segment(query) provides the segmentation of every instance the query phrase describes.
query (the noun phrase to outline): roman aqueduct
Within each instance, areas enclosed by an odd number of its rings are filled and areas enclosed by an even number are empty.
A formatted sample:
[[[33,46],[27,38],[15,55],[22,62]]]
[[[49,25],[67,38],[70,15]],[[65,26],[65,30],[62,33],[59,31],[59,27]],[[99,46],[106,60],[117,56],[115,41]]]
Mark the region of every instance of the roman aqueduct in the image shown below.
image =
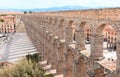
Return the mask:
[[[47,60],[48,64],[52,64],[52,68],[56,68],[58,74],[64,74],[64,77],[120,77],[120,17],[120,9],[118,8],[113,8],[109,9],[101,9],[74,11],[51,12],[44,12],[33,14],[22,15],[21,17],[21,21],[23,21],[25,25],[26,30],[30,38],[37,49],[42,55],[43,60]],[[117,59],[113,59],[107,58],[104,56],[103,35],[103,29],[109,25],[115,30],[116,34],[116,40],[115,38],[116,46],[116,55]],[[90,29],[89,42],[90,40],[89,49],[88,51],[86,45],[85,41],[86,37],[85,31],[85,27]]]

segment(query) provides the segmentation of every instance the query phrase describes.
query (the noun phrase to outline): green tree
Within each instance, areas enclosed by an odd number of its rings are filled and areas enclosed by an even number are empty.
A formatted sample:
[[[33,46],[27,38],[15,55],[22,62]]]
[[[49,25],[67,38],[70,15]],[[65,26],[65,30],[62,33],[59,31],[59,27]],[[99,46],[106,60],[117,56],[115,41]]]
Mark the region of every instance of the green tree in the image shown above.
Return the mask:
[[[30,15],[32,12],[33,11],[29,11]]]
[[[7,14],[1,14],[1,16],[7,16]]]
[[[0,22],[6,22],[2,19],[0,19]]]
[[[24,11],[24,14],[27,14],[27,11]]]

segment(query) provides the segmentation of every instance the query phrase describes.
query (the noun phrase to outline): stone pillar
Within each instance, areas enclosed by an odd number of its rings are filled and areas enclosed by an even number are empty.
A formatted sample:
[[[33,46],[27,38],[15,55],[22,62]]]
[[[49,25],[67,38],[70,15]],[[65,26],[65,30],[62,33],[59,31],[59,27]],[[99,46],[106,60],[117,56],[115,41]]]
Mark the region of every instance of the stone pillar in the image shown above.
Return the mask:
[[[45,42],[44,37],[44,33],[45,27],[43,25],[41,31],[41,37],[42,35],[41,39],[42,49],[41,54],[42,52],[42,60],[44,60],[44,40]]]
[[[90,67],[87,67],[86,58],[85,60],[84,56],[80,56],[78,59],[78,61],[77,59],[75,63],[76,65],[76,76],[74,77],[88,77],[87,73],[87,69]]]
[[[95,77],[105,77],[104,72],[104,68],[100,67],[101,68],[96,68],[94,73],[95,75]]]
[[[91,55],[89,55],[95,59],[98,59],[102,57],[103,57],[103,36],[101,35],[96,34],[92,34],[91,37]]]
[[[47,45],[46,43],[47,49],[46,48],[47,51],[47,60],[49,64],[50,56],[50,34],[47,30],[47,42],[46,40]]]
[[[65,63],[64,67],[65,65],[64,70],[64,77],[73,77],[74,76],[73,69],[73,64],[74,58],[73,51],[69,49],[68,49],[66,54],[65,55],[65,61],[64,61]]]
[[[89,72],[91,72],[94,76],[95,74],[95,70],[98,68],[95,68],[95,61],[98,61],[103,59],[103,36],[98,34],[92,34],[91,37],[91,52],[89,60],[90,66]],[[96,77],[97,77],[97,76],[96,75]],[[102,77],[102,76],[101,75],[101,77]]]
[[[73,33],[72,35],[73,31],[73,28],[72,27],[70,28],[66,28],[65,31],[65,41],[67,44],[72,43],[73,43]]]
[[[52,33],[53,31],[53,21],[54,20],[50,19],[49,28],[49,32]]]
[[[65,31],[63,27],[58,27],[59,31],[59,33],[58,34],[60,35],[58,35],[59,39],[64,39],[64,31]]]
[[[57,41],[58,38],[54,38],[53,48],[52,55],[52,68],[55,69],[56,69],[57,65],[57,57],[58,59],[57,54],[58,50],[57,49],[57,43],[56,45]]]
[[[45,60],[46,54],[46,47],[45,49],[46,43],[46,38],[45,40],[46,36],[46,27],[44,26],[42,26],[43,37],[42,41],[43,39],[43,60]]]
[[[53,49],[53,34],[49,34],[49,44],[48,48],[49,46],[49,50],[48,53],[49,51],[48,57],[49,55],[48,63],[49,65],[52,61],[52,57]]]
[[[65,58],[64,56],[65,60],[64,58],[65,65],[63,66],[65,66],[64,71],[64,77],[73,77],[73,62],[74,58],[73,60],[74,57],[72,52],[74,51],[69,50],[67,47],[68,44],[73,43],[73,33],[72,35],[73,31],[73,28],[71,27],[67,27],[65,30],[65,50],[64,54]]]
[[[44,52],[45,50],[44,56],[44,60],[47,60],[47,54],[48,50],[47,52],[47,46],[48,42],[47,41],[47,37],[48,31],[45,31],[44,40],[45,40],[44,43]]]
[[[84,50],[85,48],[85,37],[84,30],[76,30],[75,35],[76,40],[76,44],[75,49],[78,50]]]
[[[58,53],[59,57],[57,61],[57,69],[56,67],[57,71],[58,74],[63,74],[64,66],[64,54],[65,48],[65,44],[60,43],[62,44],[60,44],[59,42]]]
[[[116,48],[117,46],[116,51],[117,58],[116,63],[117,61],[116,66],[116,73],[117,77],[120,77],[120,40],[117,41],[117,45]]]

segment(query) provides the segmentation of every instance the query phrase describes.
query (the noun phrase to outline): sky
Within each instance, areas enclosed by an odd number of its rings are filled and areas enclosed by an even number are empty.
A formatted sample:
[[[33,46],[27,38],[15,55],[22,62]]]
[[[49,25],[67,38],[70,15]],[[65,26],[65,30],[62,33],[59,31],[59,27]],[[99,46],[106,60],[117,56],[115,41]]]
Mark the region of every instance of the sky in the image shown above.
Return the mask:
[[[17,9],[26,9],[41,8],[47,8],[54,7],[69,6],[76,6],[74,5],[78,6],[91,7],[95,8],[96,7],[120,7],[120,0],[0,0],[0,9],[10,9],[8,8]]]

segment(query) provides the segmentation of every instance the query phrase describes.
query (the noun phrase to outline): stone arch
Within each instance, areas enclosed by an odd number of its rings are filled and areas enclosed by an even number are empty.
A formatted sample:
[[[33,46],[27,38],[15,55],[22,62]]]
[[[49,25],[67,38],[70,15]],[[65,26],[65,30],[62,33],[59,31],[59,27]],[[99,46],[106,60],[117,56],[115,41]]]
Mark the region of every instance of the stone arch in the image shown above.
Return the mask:
[[[65,57],[65,77],[73,77],[73,66],[74,56],[74,52],[70,49],[68,47]]]
[[[70,20],[67,26],[67,28],[72,28],[73,24],[73,20]]]
[[[59,27],[64,27],[63,24],[65,20],[63,19],[61,19],[60,22]]]
[[[57,27],[58,23],[57,25],[58,21],[58,20],[55,16],[53,23],[54,21],[53,26],[54,33],[53,31],[54,35],[58,35],[58,32],[57,29],[58,31]]]
[[[53,33],[53,29],[52,31],[53,25],[53,18],[51,16],[49,19],[49,25],[48,23],[49,30],[48,28],[49,32]]]
[[[46,17],[45,21],[46,19],[46,29],[48,32],[49,28],[48,30],[49,24],[49,17]]]
[[[72,43],[73,41],[74,34],[73,27],[73,20],[69,20],[65,29],[65,41],[68,43]]]
[[[90,55],[92,59],[91,59],[91,64],[93,61],[96,61],[96,60],[99,61],[99,60],[105,59],[103,58],[103,35],[102,35],[102,32],[103,30],[107,25],[110,25],[116,32],[117,33],[118,39],[120,35],[119,35],[119,29],[117,28],[118,25],[116,25],[116,23],[113,22],[111,23],[111,21],[108,22],[104,22],[104,23],[102,22],[102,23],[101,22],[99,24],[94,24],[99,26],[96,26],[95,30],[93,31],[93,33],[92,33],[92,45],[91,45],[91,55]],[[101,73],[105,71],[102,68],[96,68],[96,69],[94,69],[94,72],[97,69],[101,70],[102,72]],[[117,54],[119,50],[117,49]],[[91,66],[93,68],[94,64],[92,64],[93,66]],[[99,76],[99,73],[98,76]],[[109,22],[110,22],[110,23]],[[117,47],[118,47],[118,46]],[[120,47],[120,46],[119,47]],[[93,70],[93,69],[92,70]],[[97,75],[97,74],[96,75]]]
[[[86,38],[85,29],[83,29],[87,26],[90,26],[88,27],[92,28],[91,25],[91,23],[90,25],[88,21],[81,21],[80,24],[78,20],[75,25],[76,25],[75,37],[76,41],[76,49],[79,50],[85,50],[86,49],[85,46],[86,43],[91,44],[89,43],[87,43],[91,41],[90,40],[87,42],[86,42]],[[89,34],[89,38],[92,38],[90,36]],[[90,49],[88,48],[87,48],[88,50]]]
[[[110,25],[116,32],[117,36],[119,36],[118,32],[119,32],[118,28],[116,27],[114,23],[109,23],[105,22],[107,23],[100,23],[99,26],[96,27],[93,33],[93,36],[96,36],[93,38],[97,38],[93,40],[100,40],[96,43],[99,44],[100,49],[99,49],[100,51],[102,47],[103,50],[103,37],[102,33],[104,28],[108,25]],[[99,55],[99,54],[98,53],[98,55]]]
[[[57,20],[59,19],[55,18],[54,19],[54,25],[58,24],[57,23]]]
[[[102,34],[103,29],[105,28],[106,24],[102,24],[98,26],[95,30],[96,33],[101,34]]]
[[[53,23],[52,22],[52,17],[49,17],[49,24]]]
[[[48,17],[44,17],[44,26],[46,26],[47,28],[48,24]]]
[[[59,30],[58,31],[58,36],[60,39],[64,39],[64,24],[65,20],[63,19],[64,18],[60,19],[59,23],[60,22],[58,26]]]
[[[78,29],[83,29],[87,23],[86,21],[82,21],[78,27]]]
[[[86,62],[86,61],[83,56],[79,56],[79,57],[76,61],[76,71],[77,71],[76,75],[77,73],[76,77],[88,77],[87,73],[88,69]]]

